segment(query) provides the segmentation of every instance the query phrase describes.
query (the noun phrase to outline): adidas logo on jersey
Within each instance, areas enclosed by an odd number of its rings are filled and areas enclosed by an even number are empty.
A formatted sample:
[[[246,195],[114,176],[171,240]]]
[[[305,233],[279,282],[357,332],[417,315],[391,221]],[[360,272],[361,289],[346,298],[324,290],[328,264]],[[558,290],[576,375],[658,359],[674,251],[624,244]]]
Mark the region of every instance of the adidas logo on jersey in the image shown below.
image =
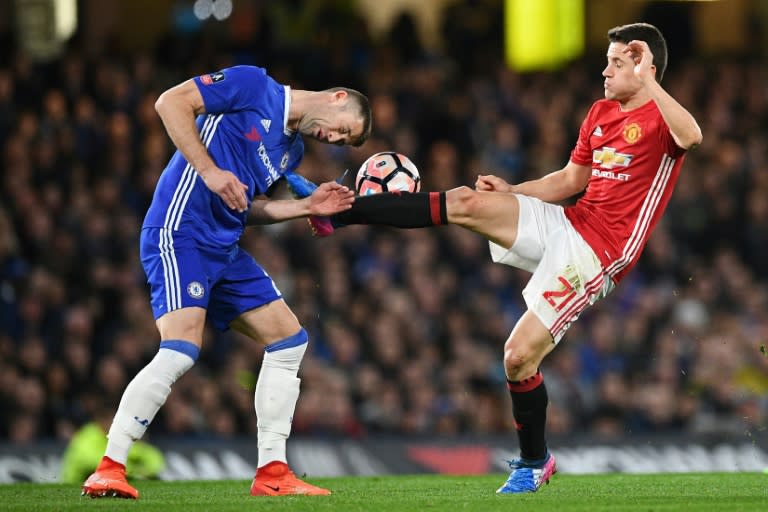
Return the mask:
[[[597,126],[594,130],[592,134],[593,135],[599,137],[603,136],[603,134],[602,130],[600,126]]]
[[[271,120],[267,119],[262,119],[261,122],[262,125],[267,133],[268,133],[271,125]]]

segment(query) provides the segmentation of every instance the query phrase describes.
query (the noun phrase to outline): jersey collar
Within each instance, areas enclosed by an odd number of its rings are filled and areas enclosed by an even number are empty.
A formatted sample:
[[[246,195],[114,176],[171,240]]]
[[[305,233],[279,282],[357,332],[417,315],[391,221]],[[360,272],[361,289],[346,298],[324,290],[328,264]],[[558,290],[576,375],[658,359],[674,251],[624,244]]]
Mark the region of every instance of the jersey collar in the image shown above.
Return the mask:
[[[291,90],[290,86],[286,85],[284,87],[285,91],[284,98],[285,96],[284,105],[283,127],[283,131],[286,136],[290,136],[294,134],[294,131],[288,128],[288,117],[291,105]]]

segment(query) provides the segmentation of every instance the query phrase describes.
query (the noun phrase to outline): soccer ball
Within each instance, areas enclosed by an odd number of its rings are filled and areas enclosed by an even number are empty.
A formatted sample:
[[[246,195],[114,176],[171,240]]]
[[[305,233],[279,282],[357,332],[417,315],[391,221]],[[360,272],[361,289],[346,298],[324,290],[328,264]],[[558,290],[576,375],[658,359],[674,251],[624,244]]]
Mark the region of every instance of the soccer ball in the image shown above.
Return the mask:
[[[418,192],[420,188],[420,176],[417,167],[405,156],[396,152],[387,151],[373,154],[360,166],[355,181],[355,190],[360,195],[367,195],[385,192],[399,191],[410,192]]]

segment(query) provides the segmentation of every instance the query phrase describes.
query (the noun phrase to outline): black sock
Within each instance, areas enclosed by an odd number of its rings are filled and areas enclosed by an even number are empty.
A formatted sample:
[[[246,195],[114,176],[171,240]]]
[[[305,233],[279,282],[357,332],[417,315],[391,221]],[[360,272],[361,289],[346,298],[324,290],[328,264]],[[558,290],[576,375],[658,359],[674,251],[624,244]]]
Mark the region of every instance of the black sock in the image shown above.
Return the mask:
[[[513,411],[520,448],[522,458],[529,461],[540,460],[546,457],[547,449],[545,437],[546,411],[548,403],[548,396],[541,372],[537,372],[534,376],[518,381],[508,381],[508,387],[513,401]]]
[[[447,224],[446,201],[445,192],[424,192],[420,193],[392,192],[360,196],[356,197],[351,209],[333,216],[334,225],[366,224],[375,225],[384,225],[402,228],[417,228]]]

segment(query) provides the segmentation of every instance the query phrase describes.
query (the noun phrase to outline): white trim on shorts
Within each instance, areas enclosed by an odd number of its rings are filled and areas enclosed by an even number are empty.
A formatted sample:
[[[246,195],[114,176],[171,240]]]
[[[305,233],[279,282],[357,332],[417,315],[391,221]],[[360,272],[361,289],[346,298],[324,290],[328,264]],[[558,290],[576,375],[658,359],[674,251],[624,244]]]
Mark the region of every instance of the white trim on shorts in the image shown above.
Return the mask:
[[[160,230],[159,250],[163,265],[166,294],[166,307],[169,312],[182,307],[182,288],[179,282],[179,274],[178,265],[174,249],[173,231],[178,230],[183,211],[194,187],[198,174],[188,162],[180,180],[175,190],[165,216],[164,225]],[[201,140],[207,149],[224,114],[208,114],[200,131]]]
[[[558,343],[569,327],[586,308],[600,300],[613,290],[614,284],[592,249],[575,229],[565,215],[563,207],[542,201],[532,197],[516,194],[519,204],[519,212],[517,238],[511,249],[506,249],[492,242],[488,242],[492,261],[532,272],[532,276],[522,293],[527,306],[542,322],[552,335],[554,343]]]

